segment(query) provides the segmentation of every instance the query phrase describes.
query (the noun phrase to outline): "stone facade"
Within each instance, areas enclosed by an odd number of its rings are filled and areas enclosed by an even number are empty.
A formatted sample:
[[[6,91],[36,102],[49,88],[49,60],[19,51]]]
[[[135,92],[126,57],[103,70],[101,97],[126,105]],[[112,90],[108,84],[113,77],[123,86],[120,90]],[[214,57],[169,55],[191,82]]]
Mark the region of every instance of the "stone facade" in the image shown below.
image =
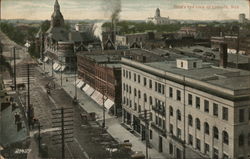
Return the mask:
[[[149,140],[151,145],[164,154],[169,157],[178,158],[193,158],[201,158],[205,157],[214,158],[247,158],[250,154],[247,150],[250,149],[250,115],[249,94],[250,86],[243,82],[241,86],[235,85],[233,81],[239,78],[243,81],[249,79],[249,72],[242,76],[242,72],[234,76],[231,70],[211,67],[207,68],[185,69],[173,67],[173,71],[167,71],[168,62],[145,64],[122,58],[122,76],[123,122],[140,135],[142,140],[145,140],[145,123],[140,117],[144,110],[148,110],[150,113]],[[215,77],[199,77],[207,69],[208,71],[212,75],[211,71],[225,76],[226,80]],[[217,78],[218,82],[211,82]],[[233,75],[230,78],[229,74]],[[223,80],[223,82],[218,81]]]

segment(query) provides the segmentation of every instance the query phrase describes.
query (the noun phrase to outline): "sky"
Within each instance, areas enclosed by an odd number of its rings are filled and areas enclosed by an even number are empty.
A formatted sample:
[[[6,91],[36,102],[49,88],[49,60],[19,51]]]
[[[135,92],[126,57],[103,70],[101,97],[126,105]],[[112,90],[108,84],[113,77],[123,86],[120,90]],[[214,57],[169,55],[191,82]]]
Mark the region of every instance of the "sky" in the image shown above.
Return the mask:
[[[168,17],[171,19],[208,20],[238,19],[238,15],[241,13],[245,13],[247,18],[249,17],[249,0],[58,0],[61,7],[61,11],[65,19],[74,19],[78,20],[91,19],[109,19],[111,15],[111,11],[115,5],[111,5],[115,2],[117,3],[121,2],[121,6],[120,19],[125,20],[144,20],[148,17],[154,16],[155,10],[156,8],[160,8],[162,17]],[[50,19],[51,15],[53,11],[53,7],[55,0],[2,0],[1,9],[2,19],[20,19],[41,20]]]

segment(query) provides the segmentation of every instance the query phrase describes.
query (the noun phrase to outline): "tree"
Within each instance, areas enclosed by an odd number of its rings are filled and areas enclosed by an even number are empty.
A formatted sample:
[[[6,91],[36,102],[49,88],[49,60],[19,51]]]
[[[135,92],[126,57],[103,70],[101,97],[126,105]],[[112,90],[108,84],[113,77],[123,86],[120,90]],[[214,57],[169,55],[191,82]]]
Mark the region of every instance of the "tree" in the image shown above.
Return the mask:
[[[50,21],[46,20],[42,22],[41,27],[41,31],[44,32],[45,32],[49,29],[50,25]]]

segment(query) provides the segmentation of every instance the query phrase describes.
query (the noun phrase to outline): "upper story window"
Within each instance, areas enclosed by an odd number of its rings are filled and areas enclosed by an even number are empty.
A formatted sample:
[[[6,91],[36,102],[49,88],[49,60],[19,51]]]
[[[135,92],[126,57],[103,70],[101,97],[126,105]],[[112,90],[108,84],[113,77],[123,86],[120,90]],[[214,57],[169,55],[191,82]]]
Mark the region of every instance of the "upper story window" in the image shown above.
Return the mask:
[[[177,110],[176,114],[177,116],[177,120],[180,120],[181,122],[181,114],[180,110]]]
[[[171,116],[173,116],[173,109],[171,105],[170,107],[170,111],[169,109],[170,115]]]
[[[139,89],[138,92],[138,98],[141,98],[141,93]]]
[[[206,121],[204,124],[204,130],[205,134],[208,134],[209,136],[209,125]]]
[[[125,70],[123,68],[123,77],[125,77]]]
[[[200,109],[200,98],[198,97],[196,97],[196,108],[199,109]]]
[[[152,80],[149,80],[149,88],[152,89]]]
[[[138,83],[140,83],[140,75],[138,75]]]
[[[196,120],[196,129],[200,130],[200,121],[197,117]]]
[[[133,77],[134,75],[134,82],[136,82],[136,73],[134,73]]]
[[[213,137],[217,139],[219,139],[219,132],[217,127],[213,127]]]
[[[222,116],[223,120],[228,120],[228,108],[224,107],[223,108],[223,112]]]
[[[218,104],[214,103],[213,104],[213,115],[218,117]]]
[[[173,95],[173,88],[171,87],[169,87],[169,97],[171,97],[172,99]]]
[[[128,78],[128,71],[126,69],[126,78]]]
[[[180,101],[181,99],[181,92],[182,91],[178,90],[176,92],[176,100]]]
[[[239,147],[244,146],[244,135],[242,134],[240,135],[239,136],[239,137],[238,143],[239,141],[238,145],[241,146]]]
[[[188,105],[192,105],[193,101],[192,99],[192,95],[190,94],[188,94]]]
[[[144,95],[144,102],[147,102],[147,96],[145,92]]]
[[[193,68],[196,68],[197,67],[197,63],[195,62],[193,62]]]
[[[144,79],[144,86],[148,85],[147,84],[147,80],[146,77],[142,78]]]
[[[153,103],[153,100],[151,95],[149,98],[150,105],[154,104]]]
[[[209,113],[209,101],[208,100],[204,100],[204,111],[208,113]]]
[[[244,122],[245,117],[244,116],[245,113],[244,109],[239,109],[239,122]]]
[[[222,132],[223,139],[223,143],[228,145],[229,143],[229,137],[227,132],[225,131]]]
[[[131,72],[129,70],[129,79],[131,79]]]
[[[137,96],[137,91],[135,87],[134,90],[134,96]]]
[[[191,115],[189,113],[188,118],[188,125],[191,126],[193,125],[193,119]]]

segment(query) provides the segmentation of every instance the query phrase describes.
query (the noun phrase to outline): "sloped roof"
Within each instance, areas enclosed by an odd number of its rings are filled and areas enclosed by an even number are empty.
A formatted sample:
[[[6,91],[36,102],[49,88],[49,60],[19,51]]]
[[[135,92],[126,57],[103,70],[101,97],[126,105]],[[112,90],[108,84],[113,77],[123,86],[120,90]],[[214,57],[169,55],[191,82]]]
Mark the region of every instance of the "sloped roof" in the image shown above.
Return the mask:
[[[45,33],[47,33],[49,37],[57,41],[68,41],[68,31],[65,29],[61,27],[52,27]]]

